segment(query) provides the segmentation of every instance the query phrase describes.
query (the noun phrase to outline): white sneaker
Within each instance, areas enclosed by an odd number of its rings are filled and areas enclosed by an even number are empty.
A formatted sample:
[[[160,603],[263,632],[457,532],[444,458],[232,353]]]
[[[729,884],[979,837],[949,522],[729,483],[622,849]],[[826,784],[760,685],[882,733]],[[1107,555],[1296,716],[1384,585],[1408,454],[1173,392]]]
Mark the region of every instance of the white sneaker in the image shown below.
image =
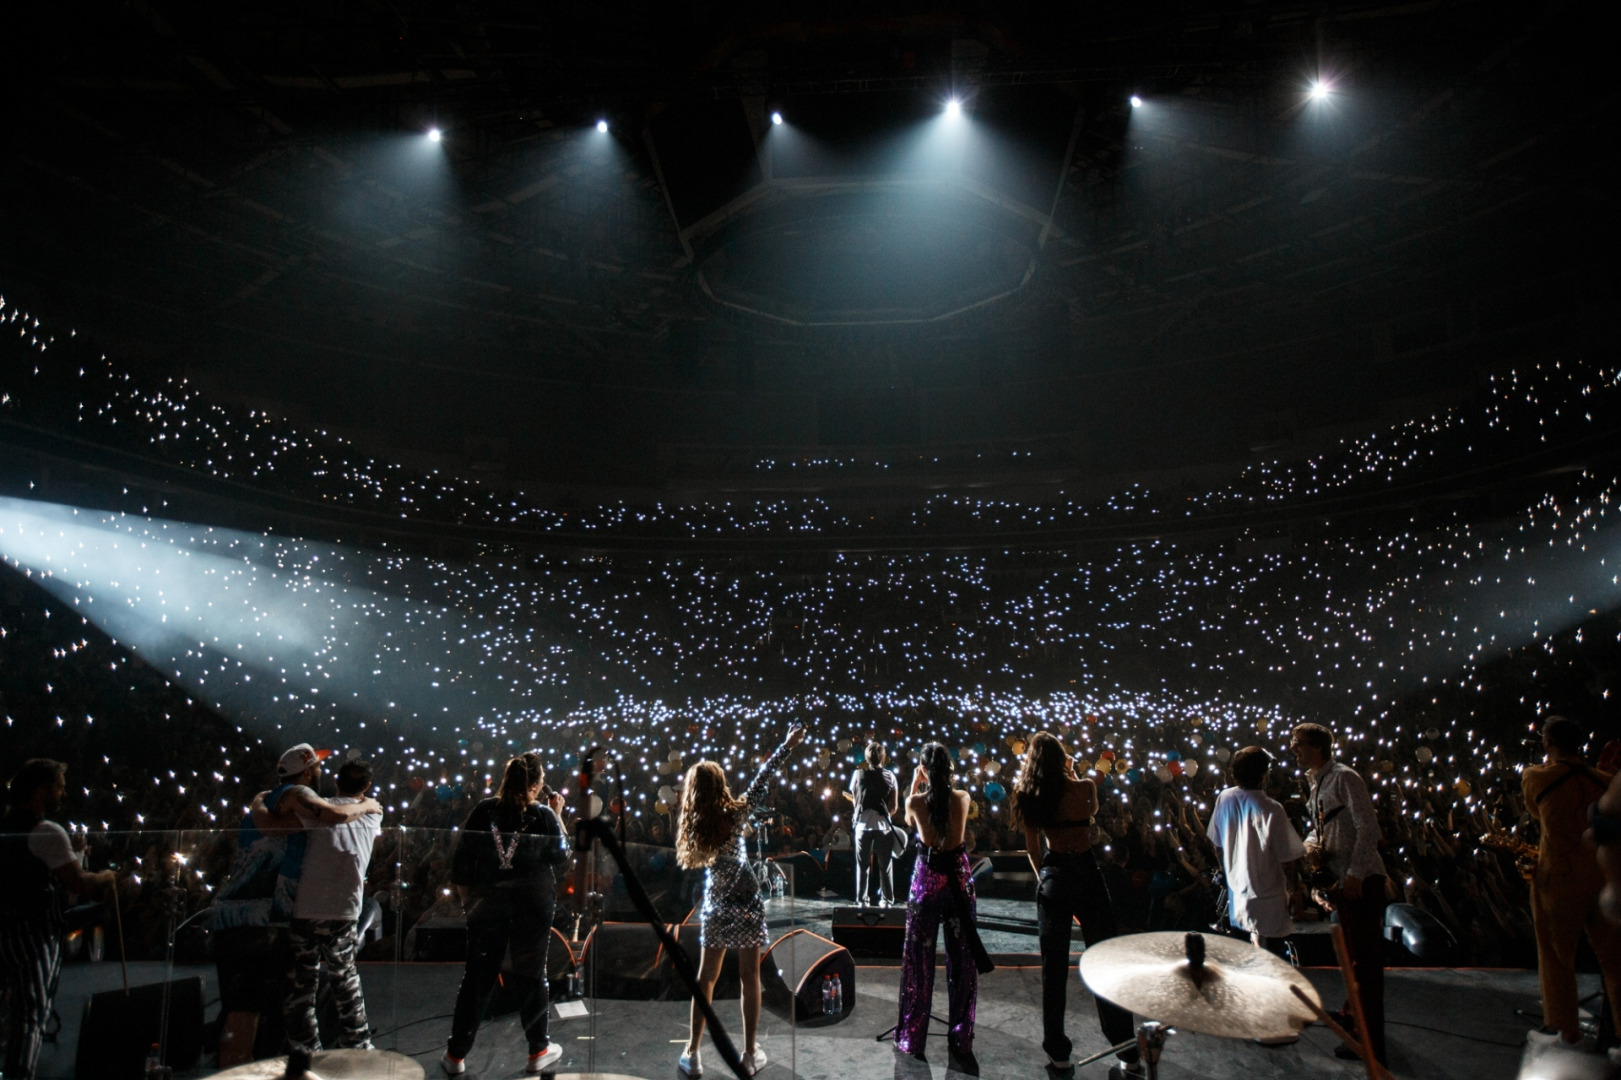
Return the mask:
[[[464,1059],[454,1058],[447,1051],[440,1059],[440,1067],[447,1076],[459,1076],[465,1073],[465,1066]]]
[[[678,1057],[678,1070],[685,1076],[695,1079],[702,1076],[702,1071],[701,1055],[699,1051],[695,1051],[691,1054],[683,1053]]]
[[[743,1061],[744,1066],[749,1070],[750,1076],[764,1070],[768,1062],[768,1057],[762,1048],[757,1046],[752,1054],[744,1056]]]
[[[1558,1031],[1546,1031],[1539,1029],[1533,1029],[1527,1033],[1526,1040],[1528,1045],[1541,1049],[1557,1047],[1567,1050],[1576,1051],[1581,1047],[1581,1041],[1574,1043],[1566,1042]]]
[[[529,1055],[524,1072],[530,1075],[538,1075],[556,1063],[562,1057],[562,1050],[560,1045],[554,1041],[549,1041],[546,1049],[539,1053]]]

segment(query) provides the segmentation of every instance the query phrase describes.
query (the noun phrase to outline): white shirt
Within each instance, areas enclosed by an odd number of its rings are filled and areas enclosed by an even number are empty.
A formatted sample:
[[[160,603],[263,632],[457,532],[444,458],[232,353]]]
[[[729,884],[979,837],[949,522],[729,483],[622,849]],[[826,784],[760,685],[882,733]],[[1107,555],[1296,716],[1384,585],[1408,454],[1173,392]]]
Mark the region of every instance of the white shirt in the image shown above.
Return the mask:
[[[350,921],[358,920],[361,909],[364,880],[375,841],[380,832],[382,818],[377,813],[369,814],[340,825],[322,825],[300,813],[300,819],[305,825],[307,843],[299,886],[293,909],[293,918]],[[361,802],[361,797],[339,796],[328,800],[336,806]]]
[[[48,820],[41,820],[30,832],[27,842],[29,852],[46,866],[47,870],[54,872],[68,863],[78,861],[67,833],[60,825]]]
[[[1304,856],[1304,846],[1281,805],[1260,791],[1231,787],[1221,792],[1212,811],[1207,833],[1213,844],[1220,849],[1229,893],[1229,918],[1234,926],[1272,939],[1292,935],[1294,928],[1288,906],[1288,884],[1282,865]]]
[[[1321,844],[1326,854],[1325,864],[1336,877],[1342,879],[1348,874],[1362,880],[1387,874],[1377,847],[1381,834],[1375,809],[1363,778],[1349,766],[1332,760],[1310,775],[1311,791],[1308,803],[1309,831],[1306,842]]]

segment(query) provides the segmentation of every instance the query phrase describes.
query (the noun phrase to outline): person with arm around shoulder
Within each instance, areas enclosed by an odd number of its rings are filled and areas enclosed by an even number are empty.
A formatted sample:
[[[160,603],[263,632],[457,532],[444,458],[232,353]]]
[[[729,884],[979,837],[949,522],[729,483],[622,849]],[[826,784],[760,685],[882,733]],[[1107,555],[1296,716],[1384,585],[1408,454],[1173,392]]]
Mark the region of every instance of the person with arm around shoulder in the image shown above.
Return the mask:
[[[948,1045],[952,1055],[971,1061],[979,975],[972,947],[977,942],[975,893],[965,842],[970,796],[953,786],[953,764],[949,751],[940,743],[930,743],[922,748],[905,806],[906,824],[916,829],[922,844],[909,888],[895,1049],[923,1059],[929,1022],[936,961],[936,936],[943,921],[945,929],[948,994]]]
[[[676,849],[678,863],[685,869],[708,869],[700,920],[699,988],[705,1001],[710,1000],[728,949],[738,953],[744,1043],[741,1062],[750,1074],[761,1071],[768,1059],[757,1038],[761,999],[760,956],[769,941],[764,905],[755,876],[749,869],[744,834],[751,812],[762,802],[771,779],[786,756],[804,740],[806,728],[795,725],[757,773],[740,798],[731,795],[721,765],[705,759],[691,766],[684,780]],[[700,1046],[706,1023],[699,998],[694,996],[689,1013],[689,1038],[678,1060],[678,1072],[692,1079],[702,1075]]]
[[[1041,731],[1032,737],[1013,785],[1010,804],[1012,821],[1023,831],[1026,851],[1038,878],[1037,903],[1038,930],[1042,960],[1043,1045],[1051,1068],[1070,1068],[1073,1045],[1063,1029],[1071,953],[1070,926],[1078,919],[1087,947],[1117,935],[1118,927],[1108,889],[1091,846],[1091,830],[1098,805],[1096,786],[1090,779],[1077,778],[1067,750],[1055,736]],[[1110,1046],[1133,1038],[1132,1014],[1100,996],[1096,1000],[1101,1029]],[[1119,1075],[1139,1075],[1141,1068],[1136,1047],[1122,1052],[1115,1067]]]

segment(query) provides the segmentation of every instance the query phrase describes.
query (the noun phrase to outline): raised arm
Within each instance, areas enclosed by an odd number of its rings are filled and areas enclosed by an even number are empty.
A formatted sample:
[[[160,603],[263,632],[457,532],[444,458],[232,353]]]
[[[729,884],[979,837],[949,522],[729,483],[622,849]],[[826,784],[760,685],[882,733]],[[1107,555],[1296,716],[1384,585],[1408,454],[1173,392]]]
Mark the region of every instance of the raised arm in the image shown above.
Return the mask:
[[[743,793],[742,799],[747,810],[752,811],[764,797],[770,779],[790,751],[798,746],[805,738],[805,728],[801,724],[792,728],[785,739],[762,766]]]
[[[296,823],[300,823],[295,810],[300,809],[323,825],[338,825],[372,814],[382,815],[382,806],[373,798],[367,797],[355,803],[334,804],[322,798],[308,787],[300,785],[291,788],[279,799],[276,807],[270,808],[278,819],[290,818]]]

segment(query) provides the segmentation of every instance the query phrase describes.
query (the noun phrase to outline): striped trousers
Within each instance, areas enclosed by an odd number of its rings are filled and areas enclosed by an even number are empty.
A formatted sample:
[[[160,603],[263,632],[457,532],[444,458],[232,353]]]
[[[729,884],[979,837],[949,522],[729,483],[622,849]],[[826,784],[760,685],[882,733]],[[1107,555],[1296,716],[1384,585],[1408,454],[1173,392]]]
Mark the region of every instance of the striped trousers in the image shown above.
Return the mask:
[[[62,955],[61,935],[55,930],[8,928],[0,929],[0,980],[6,988],[10,1001],[7,1023],[9,1036],[5,1060],[5,1077],[9,1080],[32,1080],[59,983]]]
[[[321,1049],[316,1006],[317,992],[321,968],[325,966],[336,1001],[342,1029],[339,1039],[339,1048],[369,1048],[369,1025],[356,964],[358,930],[356,921],[293,919],[289,925],[289,941],[293,957],[290,988],[282,1009],[289,1049],[304,1049],[313,1053]]]

